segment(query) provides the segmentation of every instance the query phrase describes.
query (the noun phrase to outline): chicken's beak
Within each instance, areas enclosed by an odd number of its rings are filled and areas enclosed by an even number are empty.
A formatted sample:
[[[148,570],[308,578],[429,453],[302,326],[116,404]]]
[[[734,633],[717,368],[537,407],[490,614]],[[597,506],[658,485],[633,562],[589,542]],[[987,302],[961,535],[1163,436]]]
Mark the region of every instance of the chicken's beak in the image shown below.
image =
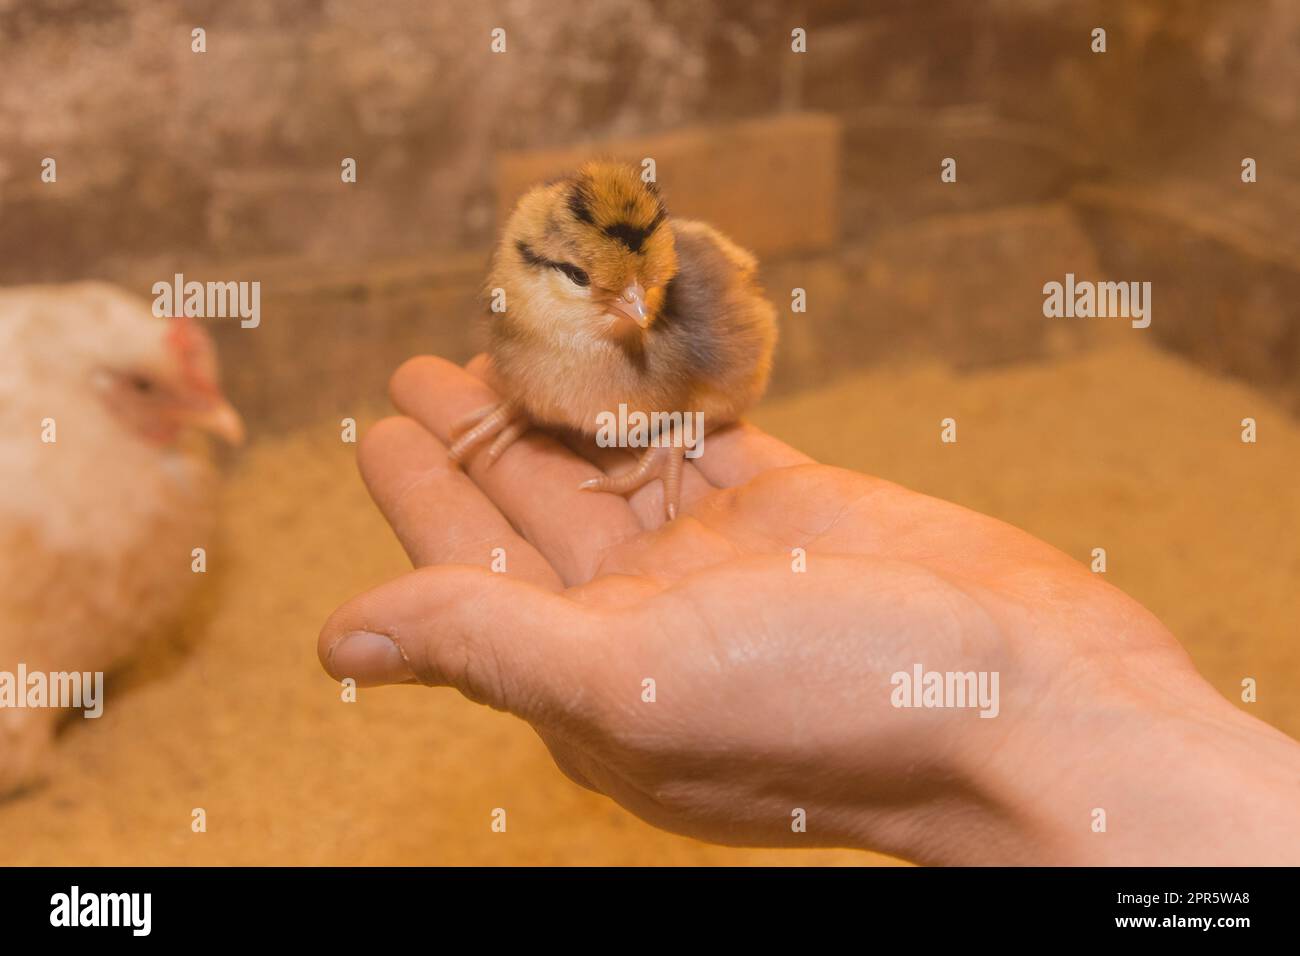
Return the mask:
[[[648,328],[650,321],[650,316],[646,306],[646,296],[645,289],[638,281],[634,281],[624,289],[622,293],[613,300],[610,307],[612,311],[631,320],[642,330]]]
[[[223,440],[232,446],[241,446],[245,440],[245,427],[241,417],[231,404],[219,394],[216,398],[187,410],[181,415],[181,420],[184,425],[205,431]]]

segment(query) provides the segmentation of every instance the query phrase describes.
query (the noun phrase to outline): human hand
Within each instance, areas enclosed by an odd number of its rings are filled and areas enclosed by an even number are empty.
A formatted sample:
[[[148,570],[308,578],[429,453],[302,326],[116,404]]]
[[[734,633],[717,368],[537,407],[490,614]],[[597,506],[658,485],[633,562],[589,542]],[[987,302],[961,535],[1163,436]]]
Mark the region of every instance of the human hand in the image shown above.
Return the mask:
[[[1270,814],[1296,767],[1296,743],[1237,712],[1200,679],[1172,635],[1142,607],[1051,547],[999,521],[865,475],[821,465],[748,425],[713,434],[683,477],[683,515],[664,527],[658,482],[625,499],[577,488],[596,472],[631,466],[632,454],[530,432],[489,468],[473,460],[464,474],[446,460],[451,422],[494,399],[477,360],[468,372],[437,358],[417,358],[394,374],[390,396],[405,417],[385,419],[369,430],[359,451],[361,474],[418,569],[345,604],[325,624],[318,650],[328,672],[366,684],[410,682],[449,686],[533,724],[565,774],[661,828],[727,844],[860,846],[923,862],[1230,862],[1234,849],[1257,844],[1239,830],[1189,846],[1179,830],[1211,813],[1215,782],[1189,778],[1182,748],[1199,748],[1199,767],[1222,775],[1263,760],[1280,768],[1253,791],[1260,813]],[[998,674],[999,710],[895,708],[891,676],[919,665],[928,671]],[[1124,824],[1101,834],[1091,831],[1096,807]],[[508,571],[487,570],[500,547]],[[791,828],[797,809],[806,813],[806,833]],[[646,680],[654,681],[654,702],[643,699]]]

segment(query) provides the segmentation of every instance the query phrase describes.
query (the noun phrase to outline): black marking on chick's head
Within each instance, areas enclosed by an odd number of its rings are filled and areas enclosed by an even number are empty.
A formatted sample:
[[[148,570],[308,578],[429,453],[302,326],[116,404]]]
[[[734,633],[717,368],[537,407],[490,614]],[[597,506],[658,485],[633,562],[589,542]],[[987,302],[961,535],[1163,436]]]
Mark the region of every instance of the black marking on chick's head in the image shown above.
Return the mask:
[[[639,253],[647,238],[656,230],[666,217],[666,211],[660,205],[654,217],[647,225],[638,226],[626,221],[622,221],[602,227],[603,234],[620,242],[634,253]]]
[[[566,202],[569,209],[578,221],[589,224],[595,224],[591,213],[589,201],[584,192],[582,183],[577,181],[567,195]]]
[[[530,246],[522,240],[516,240],[516,248],[525,264],[536,267],[544,266],[548,264],[548,260],[534,252]]]
[[[596,162],[586,165],[575,175],[565,197],[565,204],[576,222],[596,228],[603,237],[615,240],[633,253],[641,253],[647,240],[668,216],[656,183],[643,181],[635,168],[621,163]]]
[[[583,287],[590,285],[590,278],[587,272],[579,267],[570,263],[550,259],[537,253],[523,240],[516,240],[516,248],[525,264],[535,268],[552,268],[564,274],[576,285]]]

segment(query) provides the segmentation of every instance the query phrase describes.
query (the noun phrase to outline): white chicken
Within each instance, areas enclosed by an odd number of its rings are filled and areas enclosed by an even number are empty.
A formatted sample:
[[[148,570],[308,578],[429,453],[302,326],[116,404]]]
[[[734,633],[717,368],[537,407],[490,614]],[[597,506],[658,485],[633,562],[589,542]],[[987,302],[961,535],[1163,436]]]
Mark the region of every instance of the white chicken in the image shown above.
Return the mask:
[[[199,577],[192,569],[192,549],[206,548],[215,513],[215,474],[206,440],[194,433],[201,429],[236,444],[243,440],[243,423],[219,389],[215,353],[210,338],[193,319],[155,318],[148,302],[104,283],[86,282],[67,285],[0,288],[0,673],[102,672],[123,661],[149,635],[175,618]],[[0,707],[0,796],[36,780],[62,711],[54,708]]]

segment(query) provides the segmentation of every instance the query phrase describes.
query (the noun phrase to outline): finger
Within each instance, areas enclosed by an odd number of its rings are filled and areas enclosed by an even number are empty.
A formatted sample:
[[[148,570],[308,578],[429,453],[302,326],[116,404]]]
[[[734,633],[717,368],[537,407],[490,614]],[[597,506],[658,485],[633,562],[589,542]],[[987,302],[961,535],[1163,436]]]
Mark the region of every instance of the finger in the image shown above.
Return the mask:
[[[789,466],[814,463],[812,458],[746,422],[737,422],[705,436],[702,453],[692,463],[715,487],[726,488],[744,484],[765,471]]]
[[[338,681],[350,677],[362,686],[412,682],[453,687],[472,700],[511,712],[534,723],[562,726],[585,718],[595,698],[584,671],[594,643],[599,640],[592,614],[558,594],[481,569],[462,566],[421,568],[353,599],[331,615],[318,638],[318,653],[325,670]]]
[[[461,471],[450,464],[445,447],[419,423],[405,417],[389,417],[368,428],[358,448],[359,469],[371,495],[392,526],[413,564],[418,567],[446,563],[477,565],[504,572],[556,591],[562,586],[558,575],[537,550],[520,537],[488,498]]]
[[[602,553],[643,530],[630,506],[622,497],[596,494],[578,489],[580,484],[593,476],[594,468],[551,437],[535,430],[516,442],[489,466],[483,453],[469,456],[467,474],[569,584],[587,581],[597,572]],[[439,358],[425,356],[407,361],[394,375],[389,390],[396,406],[432,431],[445,444],[451,425],[469,412],[498,398],[488,387],[460,367]]]
[[[491,376],[491,359],[486,353],[478,353],[464,366],[467,372],[495,389]]]

